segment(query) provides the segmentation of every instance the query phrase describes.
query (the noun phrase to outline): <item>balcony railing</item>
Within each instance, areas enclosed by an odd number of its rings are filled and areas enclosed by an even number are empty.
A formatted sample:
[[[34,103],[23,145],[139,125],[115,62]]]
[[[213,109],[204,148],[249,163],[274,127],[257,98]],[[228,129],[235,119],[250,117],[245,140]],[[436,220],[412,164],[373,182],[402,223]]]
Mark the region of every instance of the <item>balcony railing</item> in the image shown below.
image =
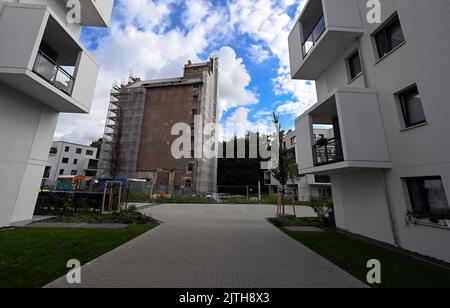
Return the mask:
[[[47,56],[46,54],[39,50],[33,69],[34,74],[35,73],[60,90],[64,92],[69,95],[72,95],[72,92],[74,83],[74,79],[72,75],[66,71],[59,65]]]
[[[343,161],[343,155],[342,144],[340,138],[333,138],[331,139],[322,139],[318,140],[316,144],[313,147],[314,160],[315,166],[318,166],[330,164]]]
[[[311,48],[315,45],[321,36],[325,31],[326,30],[326,26],[324,16],[322,16],[314,27],[313,29],[305,41],[302,46],[303,48],[303,57],[306,57]]]

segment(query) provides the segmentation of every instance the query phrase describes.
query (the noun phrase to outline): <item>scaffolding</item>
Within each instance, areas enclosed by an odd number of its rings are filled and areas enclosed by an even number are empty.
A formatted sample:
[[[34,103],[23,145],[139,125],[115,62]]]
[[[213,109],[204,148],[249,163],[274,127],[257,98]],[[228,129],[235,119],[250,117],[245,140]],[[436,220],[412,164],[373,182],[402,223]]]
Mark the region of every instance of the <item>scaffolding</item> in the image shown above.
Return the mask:
[[[138,86],[133,86],[137,79],[130,77],[129,85],[120,85],[116,83],[113,85],[110,96],[110,100],[104,134],[102,148],[99,163],[99,178],[130,178],[136,176],[137,164],[145,104],[146,88]]]

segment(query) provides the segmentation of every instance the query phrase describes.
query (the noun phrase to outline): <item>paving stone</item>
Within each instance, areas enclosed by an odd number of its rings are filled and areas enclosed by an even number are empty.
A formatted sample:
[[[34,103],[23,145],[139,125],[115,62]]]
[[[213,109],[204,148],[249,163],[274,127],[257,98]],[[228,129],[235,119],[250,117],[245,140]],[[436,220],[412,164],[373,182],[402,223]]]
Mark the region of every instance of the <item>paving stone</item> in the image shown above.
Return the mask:
[[[115,288],[132,287],[209,288],[250,288],[341,287],[366,287],[361,282],[277,229],[265,219],[275,214],[277,208],[270,206],[246,205],[165,205],[142,210],[157,219],[166,223],[112,251],[82,267],[82,285],[68,285],[64,277],[53,282],[47,287],[110,287]],[[298,208],[298,213],[309,214],[311,210]]]

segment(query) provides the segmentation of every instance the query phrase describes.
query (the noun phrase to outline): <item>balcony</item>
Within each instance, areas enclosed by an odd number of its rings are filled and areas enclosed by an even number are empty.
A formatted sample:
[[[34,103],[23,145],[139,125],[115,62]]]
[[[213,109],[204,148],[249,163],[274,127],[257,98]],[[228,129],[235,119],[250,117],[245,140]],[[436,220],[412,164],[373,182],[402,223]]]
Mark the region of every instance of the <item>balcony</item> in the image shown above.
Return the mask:
[[[6,3],[0,19],[0,42],[8,42],[0,45],[0,82],[44,105],[59,112],[78,113],[86,113],[90,111],[99,68],[93,59],[55,14],[48,6],[17,3]]]
[[[381,117],[376,90],[371,89],[339,88],[322,101],[315,105],[296,120],[296,127],[298,143],[303,145],[298,147],[298,162],[301,174],[311,174],[328,175],[360,169],[387,169],[391,168],[391,161],[386,142]],[[326,128],[329,132],[328,136],[317,138],[312,132],[319,127]]]
[[[343,161],[344,160],[342,146],[342,142],[340,138],[336,138],[326,139],[324,138],[317,140],[313,147],[313,153],[314,165],[317,166],[325,165]]]
[[[298,79],[315,80],[340,56],[346,51],[355,39],[363,34],[363,26],[358,4],[358,0],[309,0],[305,6],[289,37],[289,47],[291,67],[291,74],[293,79]]]
[[[87,26],[108,27],[112,12],[114,0],[80,0],[81,14],[81,24]]]
[[[58,64],[51,59],[43,51],[39,50],[36,59],[35,63],[33,67],[33,71],[38,75],[57,88],[70,96],[72,93],[75,78]]]

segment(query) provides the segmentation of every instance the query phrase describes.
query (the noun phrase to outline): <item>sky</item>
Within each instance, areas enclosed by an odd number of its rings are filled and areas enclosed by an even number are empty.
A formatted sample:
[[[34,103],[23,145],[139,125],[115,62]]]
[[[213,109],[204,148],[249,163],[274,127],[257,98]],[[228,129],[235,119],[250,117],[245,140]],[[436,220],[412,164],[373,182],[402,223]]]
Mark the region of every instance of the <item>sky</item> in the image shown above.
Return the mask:
[[[290,80],[288,36],[305,0],[116,0],[109,29],[86,27],[82,30],[81,41],[101,66],[91,113],[87,115],[61,113],[54,139],[85,144],[102,137],[109,101],[109,92],[114,81],[128,80],[129,73],[147,80],[182,76],[184,64],[190,60],[194,62],[206,62],[213,53],[218,53],[220,63],[219,72],[219,105],[221,126],[228,128],[222,137],[226,138],[235,134],[239,136],[250,130],[268,134],[273,131],[272,112],[279,113],[284,130],[293,129],[295,118],[317,101],[314,82]]]

